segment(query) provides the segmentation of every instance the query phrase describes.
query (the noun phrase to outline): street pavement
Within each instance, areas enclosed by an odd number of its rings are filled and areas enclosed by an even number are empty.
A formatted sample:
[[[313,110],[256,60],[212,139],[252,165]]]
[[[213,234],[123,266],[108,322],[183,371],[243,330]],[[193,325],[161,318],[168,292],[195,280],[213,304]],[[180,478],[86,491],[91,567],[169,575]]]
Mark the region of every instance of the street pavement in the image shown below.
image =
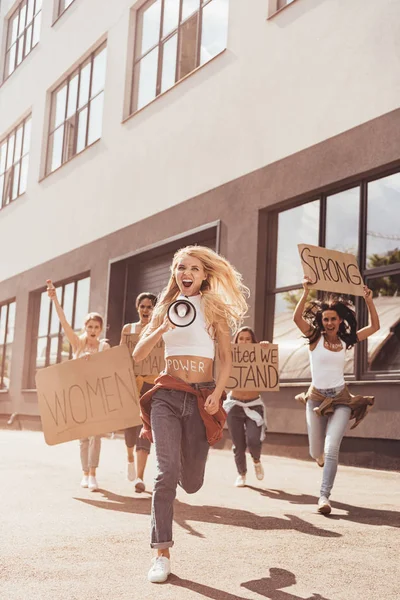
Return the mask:
[[[265,479],[257,482],[249,462],[248,486],[240,490],[232,486],[236,476],[232,453],[226,450],[211,450],[207,466],[205,486],[196,494],[188,495],[179,488],[175,505],[174,530],[175,545],[172,555],[173,574],[166,584],[149,584],[146,577],[151,557],[149,538],[151,493],[135,494],[125,476],[125,450],[123,439],[104,439],[98,473],[99,491],[93,492],[78,487],[81,479],[78,441],[49,447],[40,432],[0,430],[0,491],[1,521],[0,544],[0,600],[199,600],[203,599],[226,600],[400,600],[400,477],[398,473],[339,466],[333,497],[333,514],[327,517],[317,514],[316,505],[322,471],[312,462],[264,456]],[[150,489],[155,469],[153,452],[147,469],[147,482]]]

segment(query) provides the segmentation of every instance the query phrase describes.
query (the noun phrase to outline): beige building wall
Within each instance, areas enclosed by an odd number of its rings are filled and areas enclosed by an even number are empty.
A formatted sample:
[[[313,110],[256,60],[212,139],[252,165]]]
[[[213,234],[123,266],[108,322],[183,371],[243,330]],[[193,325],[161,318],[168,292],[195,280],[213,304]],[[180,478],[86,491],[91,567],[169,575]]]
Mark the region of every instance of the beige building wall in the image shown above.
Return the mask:
[[[31,108],[33,120],[27,193],[0,212],[0,238],[2,257],[6,248],[7,260],[0,261],[0,281],[19,273],[174,205],[398,108],[400,95],[400,55],[397,50],[400,3],[396,0],[382,0],[378,2],[331,0],[298,0],[268,20],[268,0],[231,0],[227,50],[125,122],[134,20],[131,11],[142,3],[131,0],[77,0],[53,26],[53,0],[43,1],[40,43],[0,88],[0,137]],[[43,180],[49,92],[68,70],[105,36],[108,48],[102,139]],[[0,15],[4,41],[4,19],[15,3],[2,1]]]

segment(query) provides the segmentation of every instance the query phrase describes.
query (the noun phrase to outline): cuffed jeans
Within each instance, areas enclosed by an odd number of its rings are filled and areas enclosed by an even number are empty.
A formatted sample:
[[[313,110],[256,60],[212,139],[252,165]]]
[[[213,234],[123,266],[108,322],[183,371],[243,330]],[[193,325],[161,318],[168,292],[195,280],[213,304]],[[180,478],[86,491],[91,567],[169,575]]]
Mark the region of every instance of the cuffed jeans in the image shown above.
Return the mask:
[[[337,471],[340,446],[348,423],[351,415],[351,411],[350,407],[342,405],[336,406],[334,413],[328,416],[320,416],[312,410],[320,405],[316,402],[308,399],[306,407],[306,415],[309,443],[309,450],[312,458],[317,459],[324,453],[324,463],[322,481],[320,492],[320,496],[330,497],[331,492]],[[329,395],[329,390],[319,390],[327,396],[334,396],[336,392]]]
[[[261,455],[261,450],[262,446],[261,437],[262,427],[257,425],[255,421],[247,417],[243,408],[236,405],[229,410],[227,418],[227,423],[230,435],[232,440],[234,456],[237,470],[240,475],[245,475],[247,471],[246,449],[247,447],[253,459],[259,462]],[[263,408],[255,405],[252,409],[263,415]]]
[[[79,440],[80,444],[80,455],[83,472],[88,472],[92,468],[97,468],[99,464],[99,460],[101,445],[101,436],[92,436],[88,438],[84,438]]]
[[[152,501],[151,538],[151,548],[163,549],[173,547],[172,533],[173,511],[173,504],[176,494],[177,483],[188,493],[194,493],[202,487],[209,446],[206,435],[205,427],[198,408],[197,399],[195,395],[176,390],[160,389],[153,395],[151,407],[151,424],[155,449],[157,473],[155,479]],[[191,385],[195,388],[215,388],[215,382]]]

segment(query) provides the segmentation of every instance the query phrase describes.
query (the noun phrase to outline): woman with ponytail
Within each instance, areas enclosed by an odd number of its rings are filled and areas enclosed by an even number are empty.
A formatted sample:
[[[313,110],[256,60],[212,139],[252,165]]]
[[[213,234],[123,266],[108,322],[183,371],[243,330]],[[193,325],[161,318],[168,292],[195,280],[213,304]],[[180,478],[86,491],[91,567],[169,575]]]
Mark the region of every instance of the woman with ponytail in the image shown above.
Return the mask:
[[[337,471],[340,446],[349,420],[354,419],[352,429],[358,425],[374,402],[374,397],[354,396],[350,394],[344,379],[345,351],[365,339],[380,329],[379,319],[372,297],[372,292],[364,285],[364,298],[368,309],[370,324],[357,331],[357,321],[353,305],[347,300],[333,296],[323,301],[313,301],[306,305],[309,292],[310,280],[306,276],[303,281],[304,292],[295,310],[293,319],[297,326],[308,340],[312,380],[311,386],[307,392],[295,397],[306,404],[306,416],[310,454],[323,469],[322,482],[318,504],[318,512],[328,514],[332,511],[329,499]]]
[[[172,537],[173,505],[178,483],[188,493],[194,493],[202,487],[209,446],[221,438],[226,415],[222,407],[224,392],[231,370],[231,351],[230,334],[239,328],[247,309],[246,296],[249,290],[243,285],[241,276],[227,260],[208,248],[199,246],[188,246],[175,253],[171,267],[171,276],[153,312],[152,320],[143,333],[133,353],[134,361],[144,360],[162,337],[165,343],[166,370],[155,382],[155,386],[140,398],[143,425],[142,436],[154,441],[157,464],[157,470],[152,501],[151,547],[157,552],[147,577],[150,582],[165,582],[171,572],[170,561],[170,549],[174,543]],[[174,327],[167,315],[170,304],[178,299],[190,300],[196,311],[196,319],[187,327]],[[220,365],[217,381],[213,379],[215,352],[215,342],[218,342]]]

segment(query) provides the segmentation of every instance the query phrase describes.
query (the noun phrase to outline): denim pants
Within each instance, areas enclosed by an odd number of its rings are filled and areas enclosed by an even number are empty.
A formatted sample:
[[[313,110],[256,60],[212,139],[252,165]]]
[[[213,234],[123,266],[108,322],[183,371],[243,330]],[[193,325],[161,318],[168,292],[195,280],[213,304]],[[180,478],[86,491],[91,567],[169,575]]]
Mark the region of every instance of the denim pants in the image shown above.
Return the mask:
[[[253,459],[259,462],[261,455],[261,450],[262,446],[261,437],[262,427],[257,425],[255,421],[249,418],[242,407],[236,405],[229,410],[227,418],[227,423],[230,435],[232,440],[234,456],[237,470],[240,475],[245,475],[247,471],[246,452],[247,447]],[[251,409],[257,411],[262,417],[264,409],[260,406],[255,406]]]
[[[100,451],[101,447],[101,436],[91,436],[90,438],[84,438],[79,440],[80,444],[80,455],[82,468],[83,472],[89,472],[90,468],[97,468],[99,464]]]
[[[319,403],[308,399],[306,407],[306,415],[309,443],[309,450],[312,458],[317,459],[324,453],[324,463],[322,481],[320,491],[320,495],[329,499],[337,471],[340,446],[348,423],[351,415],[351,411],[350,407],[343,405],[336,406],[333,414],[326,416],[320,416],[312,410],[320,405]],[[326,396],[331,397],[335,396],[339,389],[333,389],[331,390],[318,390]]]
[[[197,397],[193,394],[175,390],[160,389],[153,396],[151,406],[151,424],[155,449],[157,469],[152,500],[151,541],[151,548],[163,549],[173,547],[172,533],[173,511],[173,504],[178,483],[188,493],[194,493],[202,487],[209,446],[206,435],[205,427],[198,408]],[[215,382],[190,385],[195,388],[215,388]]]

